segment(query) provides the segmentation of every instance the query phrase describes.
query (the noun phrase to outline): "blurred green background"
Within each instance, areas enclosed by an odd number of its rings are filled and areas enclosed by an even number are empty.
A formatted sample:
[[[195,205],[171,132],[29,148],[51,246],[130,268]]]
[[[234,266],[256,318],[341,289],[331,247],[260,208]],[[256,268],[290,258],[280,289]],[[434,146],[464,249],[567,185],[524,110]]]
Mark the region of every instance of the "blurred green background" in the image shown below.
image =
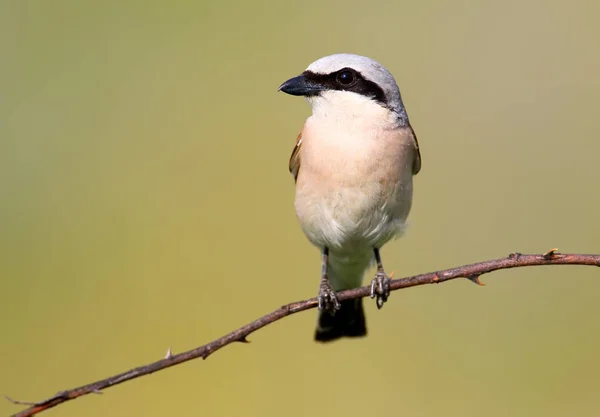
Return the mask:
[[[0,393],[31,401],[162,358],[170,345],[176,353],[210,341],[285,303],[316,296],[320,265],[318,251],[309,245],[297,224],[293,207],[294,186],[286,165],[297,134],[310,110],[305,101],[276,92],[277,87],[321,56],[351,51],[378,59],[396,76],[422,149],[423,168],[417,179],[408,235],[384,247],[385,266],[401,277],[520,252],[541,252],[557,246],[563,252],[600,252],[599,187],[600,3],[593,1],[468,1],[398,2],[376,1],[231,2],[57,1],[1,1],[0,8]],[[176,415],[249,416],[366,415],[437,416],[597,416],[600,411],[600,302],[600,269],[588,267],[550,267],[505,271],[482,277],[487,286],[480,289],[466,280],[396,292],[381,312],[367,302],[368,338],[320,346],[312,341],[316,310],[295,315],[251,335],[251,345],[231,345],[205,361],[194,361],[57,407],[42,416],[165,416]],[[0,400],[0,416],[23,409]]]

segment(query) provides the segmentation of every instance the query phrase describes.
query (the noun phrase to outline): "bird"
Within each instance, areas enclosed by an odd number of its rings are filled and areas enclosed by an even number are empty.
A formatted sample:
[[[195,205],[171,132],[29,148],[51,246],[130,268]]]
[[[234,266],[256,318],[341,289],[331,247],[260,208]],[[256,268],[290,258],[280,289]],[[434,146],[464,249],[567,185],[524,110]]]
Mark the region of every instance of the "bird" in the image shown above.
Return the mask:
[[[411,125],[395,78],[383,65],[373,59],[355,54],[341,53],[323,57],[310,64],[305,71],[281,84],[278,90],[293,96],[303,96],[312,107],[312,114],[305,122],[298,136],[289,161],[289,169],[295,181],[295,211],[301,227],[308,240],[321,251],[321,273],[318,296],[319,317],[314,337],[317,342],[329,342],[345,337],[361,337],[367,334],[362,298],[339,301],[336,292],[361,286],[366,270],[374,263],[378,269],[371,283],[370,297],[375,298],[377,307],[381,308],[390,294],[390,278],[384,269],[380,253],[381,247],[393,238],[403,235],[412,204],[413,192],[413,177],[421,170],[421,155],[416,135]]]

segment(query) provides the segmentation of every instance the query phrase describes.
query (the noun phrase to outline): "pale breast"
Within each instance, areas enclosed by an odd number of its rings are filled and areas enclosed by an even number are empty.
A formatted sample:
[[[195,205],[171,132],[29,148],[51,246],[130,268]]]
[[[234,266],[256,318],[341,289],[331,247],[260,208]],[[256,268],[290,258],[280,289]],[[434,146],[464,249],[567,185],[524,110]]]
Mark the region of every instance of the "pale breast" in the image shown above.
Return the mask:
[[[370,246],[379,247],[396,235],[401,233],[410,210],[412,199],[412,174],[413,148],[404,128],[389,130],[371,128],[359,135],[360,129],[343,129],[339,127],[314,123],[309,119],[304,129],[301,153],[302,166],[299,172],[296,187],[296,211],[303,230],[313,244],[333,248],[344,248]]]

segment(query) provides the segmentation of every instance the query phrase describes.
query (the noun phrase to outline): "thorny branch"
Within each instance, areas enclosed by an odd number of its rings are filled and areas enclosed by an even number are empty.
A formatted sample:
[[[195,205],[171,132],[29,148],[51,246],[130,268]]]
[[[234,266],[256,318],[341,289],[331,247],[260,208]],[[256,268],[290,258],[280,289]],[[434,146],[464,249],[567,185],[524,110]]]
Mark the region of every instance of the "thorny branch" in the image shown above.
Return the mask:
[[[205,359],[211,354],[223,347],[233,342],[248,343],[246,337],[258,329],[292,314],[317,307],[318,303],[316,297],[311,299],[287,304],[214,341],[183,353],[173,354],[170,346],[163,359],[92,383],[68,390],[62,391],[47,399],[34,403],[14,400],[9,397],[5,397],[14,404],[31,406],[11,417],[24,417],[31,416],[70,400],[89,394],[101,394],[103,390],[126,381],[150,374],[199,357]],[[541,255],[512,253],[508,257],[471,264],[441,271],[423,274],[401,279],[392,280],[390,288],[392,291],[421,285],[439,283],[459,278],[466,278],[479,285],[484,285],[478,280],[481,275],[497,270],[529,266],[558,265],[577,265],[600,266],[600,255],[594,254],[559,254],[555,248]],[[350,299],[366,297],[370,294],[370,285],[359,288],[344,291],[337,294],[340,301]]]

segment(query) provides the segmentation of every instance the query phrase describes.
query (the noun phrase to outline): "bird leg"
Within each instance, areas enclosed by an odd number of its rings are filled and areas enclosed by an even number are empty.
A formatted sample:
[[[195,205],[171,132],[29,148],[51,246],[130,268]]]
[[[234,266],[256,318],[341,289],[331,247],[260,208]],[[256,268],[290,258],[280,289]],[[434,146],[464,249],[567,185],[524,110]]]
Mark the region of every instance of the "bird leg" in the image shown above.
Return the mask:
[[[319,310],[324,310],[328,312],[332,315],[338,310],[340,309],[340,304],[337,298],[334,290],[329,281],[327,272],[329,249],[325,246],[322,252],[322,268],[318,299],[318,306]]]
[[[376,298],[376,304],[378,309],[382,309],[383,305],[387,300],[390,294],[390,284],[391,280],[389,276],[385,273],[382,263],[380,254],[378,248],[374,248],[374,252],[375,258],[377,265],[377,271],[375,277],[371,282],[371,287],[370,298]]]

